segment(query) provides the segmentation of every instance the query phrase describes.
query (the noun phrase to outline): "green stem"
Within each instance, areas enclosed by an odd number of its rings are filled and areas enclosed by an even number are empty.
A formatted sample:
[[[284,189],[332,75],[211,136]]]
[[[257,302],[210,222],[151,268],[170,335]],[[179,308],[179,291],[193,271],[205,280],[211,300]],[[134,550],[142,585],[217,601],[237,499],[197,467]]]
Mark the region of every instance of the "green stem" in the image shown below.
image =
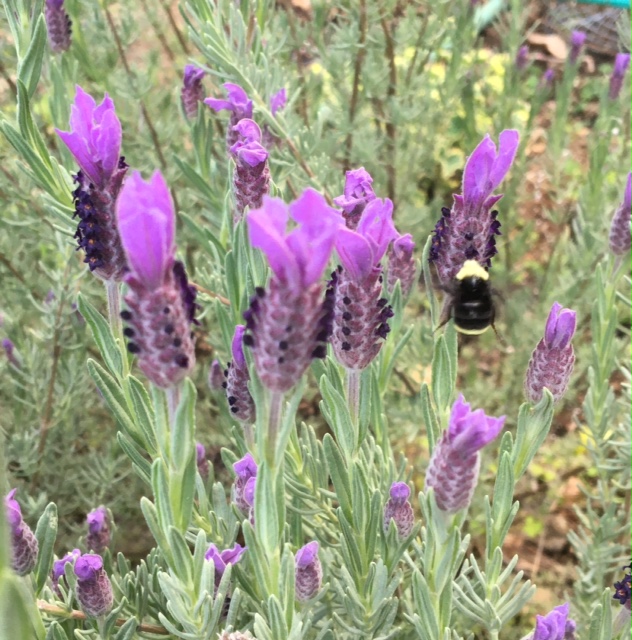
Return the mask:
[[[272,469],[276,467],[276,448],[278,433],[280,428],[282,416],[282,409],[284,394],[277,391],[271,391],[269,399],[269,415],[266,453],[266,457]]]
[[[121,353],[124,379],[129,375],[129,365],[123,330],[123,325],[120,313],[121,312],[120,295],[120,288],[118,283],[112,280],[109,280],[104,283],[107,297],[108,315],[109,322],[115,339],[117,342]]]
[[[167,389],[165,392],[167,403],[169,419],[169,424],[172,429],[175,422],[175,416],[180,400],[180,392],[181,390],[179,385],[176,385]]]
[[[347,369],[346,384],[346,390],[347,400],[351,416],[352,422],[354,426],[356,438],[355,439],[355,446],[358,446],[357,437],[359,430],[359,416],[360,392],[361,372],[357,370]]]

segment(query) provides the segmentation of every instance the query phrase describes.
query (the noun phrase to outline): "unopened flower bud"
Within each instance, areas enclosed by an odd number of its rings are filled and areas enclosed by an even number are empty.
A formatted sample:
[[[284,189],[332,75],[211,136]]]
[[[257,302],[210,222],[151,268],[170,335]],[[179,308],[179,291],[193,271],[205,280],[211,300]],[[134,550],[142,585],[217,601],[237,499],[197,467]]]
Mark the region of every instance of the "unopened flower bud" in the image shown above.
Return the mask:
[[[11,567],[16,574],[20,576],[24,576],[30,573],[35,567],[37,561],[39,546],[36,538],[32,530],[24,521],[22,517],[20,505],[14,497],[18,489],[13,489],[7,495],[4,500],[6,518],[9,526]]]
[[[322,567],[318,557],[319,545],[317,541],[312,541],[297,551],[295,558],[295,591],[296,599],[300,602],[304,602],[312,598],[320,590],[322,581]]]
[[[407,484],[402,482],[397,482],[392,484],[390,491],[390,497],[384,508],[383,521],[384,533],[388,531],[392,519],[395,523],[400,539],[406,538],[411,533],[414,523],[414,513],[411,505],[408,500],[411,492]]]
[[[213,391],[218,391],[224,389],[226,386],[226,376],[223,368],[219,360],[215,359],[211,364],[208,376],[208,386]]]
[[[587,37],[587,34],[581,31],[573,31],[571,35],[571,49],[569,55],[569,61],[572,65],[576,64],[582,51],[585,41]]]
[[[336,206],[342,208],[343,212],[343,217],[348,228],[355,230],[357,227],[363,212],[368,203],[376,198],[372,185],[373,180],[371,175],[362,167],[360,168],[346,172],[344,191],[343,195],[335,198],[333,201]]]
[[[616,255],[623,255],[629,253],[632,243],[631,233],[632,211],[632,200],[631,187],[632,173],[629,173],[623,200],[615,213],[611,224],[609,236],[609,243],[611,251]]]
[[[88,616],[95,617],[103,616],[110,612],[114,602],[112,586],[110,580],[103,567],[103,561],[100,556],[92,554],[85,554],[77,558],[74,565],[74,571],[77,578],[76,596],[81,608]]]
[[[413,286],[416,273],[416,266],[413,254],[415,244],[410,233],[400,236],[394,240],[388,253],[387,289],[390,294],[394,290],[396,282],[399,280],[403,297],[407,298]]]
[[[110,543],[111,537],[111,531],[108,512],[104,506],[101,506],[88,513],[86,520],[88,527],[88,533],[86,539],[86,545],[89,550],[99,554],[103,553]]]
[[[498,436],[505,422],[505,417],[496,418],[488,416],[480,409],[473,412],[461,394],[452,408],[448,426],[434,449],[426,475],[426,486],[433,488],[436,502],[439,509],[451,514],[468,507],[471,501],[478,479],[480,464],[480,450]]]
[[[204,88],[202,84],[202,80],[206,72],[194,65],[185,65],[183,83],[181,91],[181,99],[184,112],[188,118],[192,118],[196,117],[198,109],[198,104],[204,100]]]
[[[544,338],[539,342],[532,354],[527,370],[525,381],[525,394],[529,402],[535,404],[541,400],[544,387],[548,388],[556,402],[560,400],[566,390],[574,366],[575,356],[571,342],[576,326],[576,312],[569,309],[563,309],[559,303],[555,302],[549,314],[546,325]]]
[[[65,0],[46,0],[45,17],[48,35],[48,39],[51,50],[56,53],[64,52],[69,49],[71,42],[71,27],[72,23],[63,5]]]
[[[20,358],[17,353],[14,343],[8,338],[4,338],[2,341],[2,347],[8,360],[10,364],[17,368],[21,368],[21,362]]]
[[[196,461],[197,467],[201,477],[205,481],[207,480],[210,472],[209,462],[206,456],[206,449],[202,443],[196,442]]]
[[[618,99],[622,88],[626,72],[630,64],[630,54],[620,53],[616,55],[612,73],[611,75],[609,87],[609,97],[612,101]]]

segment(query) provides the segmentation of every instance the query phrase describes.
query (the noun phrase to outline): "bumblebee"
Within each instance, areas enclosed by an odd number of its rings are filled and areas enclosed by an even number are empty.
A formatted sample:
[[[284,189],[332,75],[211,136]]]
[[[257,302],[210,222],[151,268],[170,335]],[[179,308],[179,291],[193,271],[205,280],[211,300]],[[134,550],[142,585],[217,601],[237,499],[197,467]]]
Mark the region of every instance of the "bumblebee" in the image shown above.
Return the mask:
[[[455,327],[458,332],[468,335],[479,335],[485,332],[490,326],[496,331],[494,324],[495,316],[495,307],[493,297],[494,292],[490,285],[488,272],[476,260],[466,260],[450,285],[446,289],[447,297],[442,314],[441,326],[447,323],[449,319],[453,317]]]

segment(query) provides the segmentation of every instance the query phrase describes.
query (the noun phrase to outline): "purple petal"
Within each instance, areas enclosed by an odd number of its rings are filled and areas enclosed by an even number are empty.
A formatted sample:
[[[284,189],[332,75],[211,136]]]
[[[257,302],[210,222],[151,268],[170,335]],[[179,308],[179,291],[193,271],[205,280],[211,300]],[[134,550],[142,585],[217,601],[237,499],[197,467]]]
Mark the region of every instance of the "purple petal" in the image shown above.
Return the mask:
[[[107,520],[107,511],[105,507],[101,506],[90,512],[87,516],[86,519],[90,533],[95,534],[99,533],[103,528]]]
[[[65,573],[65,565],[70,562],[70,563],[74,563],[76,559],[81,556],[81,552],[78,548],[73,550],[65,555],[60,559],[54,562],[52,570],[52,578],[54,582],[58,581]]]
[[[12,530],[15,531],[22,526],[22,518],[21,509],[19,503],[14,499],[17,489],[12,489],[6,496],[4,500],[5,511],[7,520]]]
[[[453,406],[449,422],[449,436],[451,446],[458,451],[463,459],[470,457],[498,436],[505,422],[505,416],[497,418],[486,416],[482,409],[471,412],[469,404],[465,403],[462,394]]]
[[[391,241],[395,239],[398,235],[392,220],[393,208],[393,202],[389,199],[375,199],[370,202],[363,211],[362,216],[357,228],[357,232],[364,236],[372,246],[373,254],[373,266],[377,265],[383,256]]]
[[[79,134],[72,132],[64,132],[58,129],[54,129],[65,144],[77,162],[80,167],[92,183],[99,185],[99,171],[97,165],[93,160],[93,156],[90,152],[84,140]]]
[[[333,202],[337,206],[344,209],[349,213],[355,207],[360,204],[365,204],[376,197],[372,187],[373,180],[370,174],[362,167],[360,168],[346,172],[344,195],[334,198]]]
[[[270,107],[273,117],[280,110],[284,108],[287,102],[287,93],[285,87],[283,87],[276,93],[270,98]]]
[[[198,465],[206,459],[206,451],[205,447],[202,443],[198,442],[196,444],[196,462]]]
[[[221,575],[224,571],[226,566],[223,561],[216,545],[212,544],[209,547],[209,548],[205,554],[205,559],[213,562],[215,566],[215,570]]]
[[[206,98],[203,102],[207,105],[212,109],[218,112],[222,110],[228,110],[233,111],[233,107],[232,103],[226,100],[220,99]]]
[[[413,239],[411,234],[406,234],[404,235],[400,235],[393,243],[393,251],[395,255],[399,258],[403,258],[410,259],[412,256],[415,247],[415,243]]]
[[[248,142],[261,142],[262,136],[260,127],[252,119],[246,118],[242,118],[232,129],[236,131]]]
[[[363,281],[372,271],[375,265],[374,257],[374,253],[370,243],[365,237],[358,233],[346,228],[340,228],[335,241],[335,246],[341,262],[344,267],[356,281]]]
[[[233,464],[233,468],[238,477],[243,479],[247,479],[251,477],[256,476],[258,467],[251,454],[247,453],[243,458]]]
[[[403,503],[403,502],[407,501],[410,495],[411,491],[409,487],[406,483],[402,482],[396,482],[391,485],[390,491],[390,498],[395,501]]]
[[[295,556],[295,565],[300,568],[305,568],[312,564],[317,557],[319,549],[319,543],[316,541],[312,541],[298,550]]]
[[[562,305],[557,302],[554,302],[547,319],[545,330],[545,340],[549,345],[554,341],[555,337],[555,333],[559,314],[562,309]]]
[[[576,312],[569,309],[563,309],[559,303],[555,302],[552,307],[547,320],[545,331],[545,342],[549,348],[563,348],[568,345],[574,334],[576,326]]]
[[[159,171],[156,171],[149,182],[144,182],[139,172],[135,172],[125,181],[117,202],[117,219],[119,232],[131,269],[147,288],[154,289],[162,285],[167,270],[171,268],[175,249],[174,242],[175,213],[168,187]]]
[[[630,210],[632,206],[632,198],[631,187],[632,173],[628,173],[628,177],[625,192],[624,191],[623,209]]]
[[[252,142],[245,144],[240,141],[230,148],[231,153],[235,154],[240,161],[244,162],[250,166],[255,167],[266,161],[269,155],[266,149],[260,144],[256,142]]]
[[[105,113],[100,125],[95,131],[94,145],[97,156],[101,159],[101,169],[108,175],[112,175],[118,165],[120,156],[120,147],[122,136],[122,129],[121,124],[113,109]]]
[[[515,157],[519,144],[520,139],[518,131],[514,130],[505,130],[500,133],[499,140],[499,147],[498,154],[495,159],[492,170],[490,174],[490,178],[492,185],[490,192],[498,187],[510,169]]]
[[[232,342],[231,348],[233,360],[238,367],[243,368],[246,364],[243,348],[243,337],[245,330],[245,325],[236,325],[234,335]]]
[[[256,487],[256,476],[251,476],[247,481],[244,487],[244,491],[243,493],[244,499],[248,505],[253,506],[254,502]]]
[[[545,616],[536,616],[536,622],[535,631],[533,635],[533,640],[564,640],[567,617],[568,617],[569,607],[568,603],[557,607]]]
[[[93,580],[103,568],[103,560],[99,555],[93,554],[84,554],[75,560],[74,569],[75,574],[79,580],[86,581]]]
[[[185,86],[190,86],[201,80],[205,75],[205,71],[195,65],[189,64],[184,67],[184,78],[183,82]]]

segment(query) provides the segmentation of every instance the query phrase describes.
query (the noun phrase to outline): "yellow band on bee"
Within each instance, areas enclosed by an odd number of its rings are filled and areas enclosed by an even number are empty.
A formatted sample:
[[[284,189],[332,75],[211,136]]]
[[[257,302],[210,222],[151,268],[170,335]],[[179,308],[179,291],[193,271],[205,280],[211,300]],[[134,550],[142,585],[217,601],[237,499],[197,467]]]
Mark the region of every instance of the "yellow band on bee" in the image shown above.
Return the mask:
[[[466,260],[460,270],[455,276],[456,280],[463,280],[470,277],[476,277],[486,281],[489,279],[489,274],[479,263],[474,260]]]
[[[456,331],[465,335],[480,335],[487,331],[488,330],[490,325],[487,326],[481,329],[476,329],[472,330],[464,329],[460,327],[457,325],[455,325],[455,329],[458,330]]]

